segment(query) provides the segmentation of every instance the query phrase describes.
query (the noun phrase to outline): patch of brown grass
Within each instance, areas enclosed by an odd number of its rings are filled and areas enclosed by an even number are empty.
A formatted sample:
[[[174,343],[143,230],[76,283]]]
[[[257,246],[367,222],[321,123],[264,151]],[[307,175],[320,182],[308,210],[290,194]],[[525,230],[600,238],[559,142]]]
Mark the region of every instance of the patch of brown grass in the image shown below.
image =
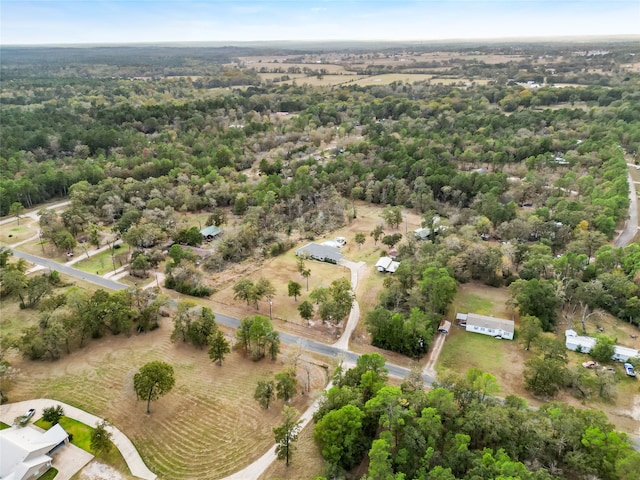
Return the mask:
[[[0,226],[0,243],[7,245],[11,245],[25,240],[37,234],[38,232],[38,223],[29,217],[24,217],[20,219],[19,226],[17,219]]]
[[[279,423],[282,402],[278,401],[266,412],[252,399],[257,380],[271,377],[285,367],[281,361],[254,362],[233,351],[220,368],[208,359],[205,350],[198,350],[188,345],[170,343],[169,336],[172,326],[167,320],[157,331],[129,337],[108,337],[91,343],[83,349],[54,363],[37,363],[19,360],[17,366],[23,371],[11,392],[12,399],[17,400],[39,397],[58,399],[108,419],[132,440],[151,469],[162,479],[213,479],[225,476],[243,468],[262,455],[273,443],[272,428]],[[152,404],[150,416],[145,415],[146,402],[136,400],[132,386],[133,376],[140,366],[151,360],[164,360],[175,368],[176,384],[171,392]],[[314,366],[312,389],[317,391],[323,388],[326,375],[323,368]],[[300,411],[306,409],[311,399],[310,395],[297,396],[290,403]],[[286,358],[286,351],[280,358]]]
[[[291,458],[289,467],[287,468],[283,461],[276,460],[259,478],[259,480],[281,479],[282,480],[313,480],[322,475],[323,468],[325,463],[320,451],[313,439],[313,430],[315,425],[312,421],[301,431],[295,446],[295,450]]]

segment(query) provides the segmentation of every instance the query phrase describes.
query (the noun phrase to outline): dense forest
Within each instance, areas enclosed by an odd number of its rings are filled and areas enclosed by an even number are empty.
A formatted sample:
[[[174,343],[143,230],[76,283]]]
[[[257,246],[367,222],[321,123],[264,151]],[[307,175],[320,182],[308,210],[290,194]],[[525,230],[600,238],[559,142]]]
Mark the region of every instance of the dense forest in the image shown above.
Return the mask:
[[[592,478],[634,480],[640,468],[640,454],[634,452],[625,435],[616,432],[601,412],[577,409],[562,403],[549,403],[536,410],[528,408],[523,399],[510,395],[502,402],[491,396],[497,389],[496,379],[491,375],[472,368],[464,378],[452,377],[444,379],[428,391],[424,391],[420,374],[407,377],[400,387],[388,386],[383,356],[373,354],[360,356],[357,367],[344,371],[338,370],[334,379],[335,385],[324,395],[320,408],[314,417],[316,423],[314,435],[328,464],[326,477],[337,478],[344,469],[353,469],[368,453],[367,479],[427,479],[431,480],[480,479],[583,479]]]
[[[381,224],[368,234],[397,255],[399,270],[386,278],[375,308],[362,314],[373,345],[418,359],[429,350],[437,327],[462,284],[472,281],[507,288],[524,326],[552,333],[560,323],[578,325],[599,311],[640,327],[640,245],[611,246],[629,211],[628,164],[640,164],[640,75],[624,65],[633,62],[638,47],[622,43],[603,46],[577,45],[458,46],[447,60],[423,60],[429,47],[405,46],[372,51],[363,46],[338,51],[234,48],[2,49],[0,100],[0,215],[15,215],[53,199],[71,200],[64,212],[40,211],[40,238],[59,252],[71,252],[80,243],[111,243],[112,261],[119,241],[134,252],[122,261],[136,275],[164,266],[165,286],[191,296],[207,297],[217,289],[216,275],[238,263],[279,256],[304,239],[313,240],[358,218],[357,204],[380,206]],[[640,461],[622,434],[616,433],[603,415],[554,403],[533,411],[517,397],[495,400],[495,378],[474,369],[464,378],[445,378],[427,392],[411,377],[399,388],[387,386],[382,357],[363,355],[355,369],[338,373],[316,416],[315,436],[334,478],[358,466],[371,479],[587,478],[636,479]],[[86,339],[154,329],[167,300],[161,295],[137,288],[115,293],[62,290],[57,273],[28,277],[24,261],[13,262],[8,249],[0,249],[1,295],[18,299],[22,309],[39,309],[41,321],[8,342],[27,358],[53,360],[82,346]],[[396,80],[371,86],[354,83],[317,85],[310,82],[333,74],[322,64],[338,57],[344,70],[362,76],[433,71],[439,76],[410,83]],[[353,300],[347,283],[335,282],[325,291],[315,290],[309,298],[330,297],[318,309],[321,317],[345,319]],[[224,226],[224,235],[204,257],[193,249],[204,242],[200,229],[181,221],[186,213],[204,214],[207,225]],[[418,239],[402,228],[404,210],[420,215],[427,237]],[[556,388],[587,389],[584,377],[563,375]],[[546,365],[555,347],[542,341],[531,345]],[[237,282],[237,299],[251,303],[248,280]],[[280,57],[277,63],[249,63],[246,55]],[[485,63],[477,55],[505,55],[504,61]],[[383,63],[400,55],[415,55],[412,62]],[[533,386],[532,391],[551,398],[555,392]]]

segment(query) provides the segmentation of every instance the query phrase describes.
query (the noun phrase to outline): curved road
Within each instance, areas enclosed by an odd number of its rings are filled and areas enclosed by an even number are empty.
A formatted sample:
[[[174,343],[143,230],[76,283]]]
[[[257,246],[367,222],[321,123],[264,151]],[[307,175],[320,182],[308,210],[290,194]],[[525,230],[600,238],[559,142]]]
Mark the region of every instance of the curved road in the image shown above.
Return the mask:
[[[57,270],[67,275],[88,281],[106,289],[119,290],[130,288],[125,285],[113,280],[89,273],[46,259],[14,250],[12,250],[15,256],[52,270]],[[308,351],[331,357],[342,356],[346,365],[355,365],[360,355],[342,348],[342,342],[340,346],[332,345],[327,345],[317,341],[285,332],[279,332],[281,341],[288,345],[294,345],[302,341]],[[232,480],[244,478],[236,476],[247,474],[246,479],[256,479],[263,473],[265,468],[275,459],[275,451],[273,447],[257,461],[227,479]],[[241,320],[223,314],[214,312],[216,321],[231,328],[238,328]],[[398,378],[405,378],[411,370],[387,362],[385,366],[389,370],[389,375]],[[435,381],[434,377],[423,372],[422,379],[428,387]],[[640,451],[640,439],[630,436],[636,450]],[[317,406],[315,402],[303,415],[304,420],[306,415],[311,415]],[[346,335],[346,330],[343,336],[348,339],[350,335]],[[637,207],[636,209],[636,223],[637,221]]]
[[[103,288],[113,290],[122,290],[130,287],[111,279],[90,273],[53,261],[19,251],[13,250],[14,257],[22,258],[30,262],[67,275],[93,283]],[[305,343],[307,351],[323,355],[333,357],[339,354],[344,355],[345,363],[355,364],[360,355],[333,345],[327,345],[317,341],[284,332],[279,332],[282,343],[294,345],[301,340]],[[238,328],[241,320],[220,313],[214,312],[217,322],[229,327]],[[399,366],[387,363],[387,367],[391,376],[403,378],[409,374],[410,370]],[[429,385],[436,379],[425,374],[424,381]],[[347,335],[342,335],[347,338]]]

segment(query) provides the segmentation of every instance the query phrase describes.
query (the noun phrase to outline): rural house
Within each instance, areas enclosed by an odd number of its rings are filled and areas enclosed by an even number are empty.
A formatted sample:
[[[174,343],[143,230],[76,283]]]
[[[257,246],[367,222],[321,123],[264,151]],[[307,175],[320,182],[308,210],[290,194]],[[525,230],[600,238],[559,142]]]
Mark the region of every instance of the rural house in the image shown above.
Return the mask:
[[[210,241],[218,236],[222,234],[222,230],[219,228],[215,226],[208,226],[200,230],[200,232],[203,236],[205,240]]]
[[[589,353],[596,343],[597,339],[592,337],[578,335],[574,330],[570,329],[565,331],[565,345],[567,349],[584,353]],[[640,358],[640,353],[638,350],[618,345],[614,345],[614,355],[612,356],[612,360],[623,362],[625,362],[633,358]]]
[[[472,313],[468,313],[464,319],[464,314],[458,314],[458,318],[466,321],[466,331],[492,336],[496,338],[513,340],[514,334],[514,321],[510,320]]]
[[[589,353],[596,343],[596,339],[591,337],[584,336],[580,336],[573,330],[569,329],[565,331],[565,345],[567,349],[584,353]]]
[[[386,257],[381,257],[375,265],[378,271],[384,273],[388,272],[389,273],[394,273],[400,265],[400,262],[394,261],[392,258],[384,256]]]
[[[31,427],[18,428],[14,427],[0,431],[0,478],[4,480],[22,480],[39,478],[43,474],[52,466],[52,459],[51,455],[55,449],[68,442],[68,434],[58,423],[45,432],[41,432]]]
[[[337,263],[345,256],[335,247],[312,242],[300,248],[295,252],[297,256],[306,255],[313,259],[324,262]]]

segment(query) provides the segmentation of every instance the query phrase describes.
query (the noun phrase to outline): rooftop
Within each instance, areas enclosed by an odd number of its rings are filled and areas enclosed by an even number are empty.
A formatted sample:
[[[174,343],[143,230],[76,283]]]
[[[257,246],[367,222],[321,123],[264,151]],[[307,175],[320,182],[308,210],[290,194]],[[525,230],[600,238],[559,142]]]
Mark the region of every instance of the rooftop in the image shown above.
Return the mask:
[[[468,313],[466,320],[468,325],[476,325],[482,327],[494,329],[500,329],[506,332],[514,333],[514,321],[512,320],[503,319],[489,316],[472,313]]]

